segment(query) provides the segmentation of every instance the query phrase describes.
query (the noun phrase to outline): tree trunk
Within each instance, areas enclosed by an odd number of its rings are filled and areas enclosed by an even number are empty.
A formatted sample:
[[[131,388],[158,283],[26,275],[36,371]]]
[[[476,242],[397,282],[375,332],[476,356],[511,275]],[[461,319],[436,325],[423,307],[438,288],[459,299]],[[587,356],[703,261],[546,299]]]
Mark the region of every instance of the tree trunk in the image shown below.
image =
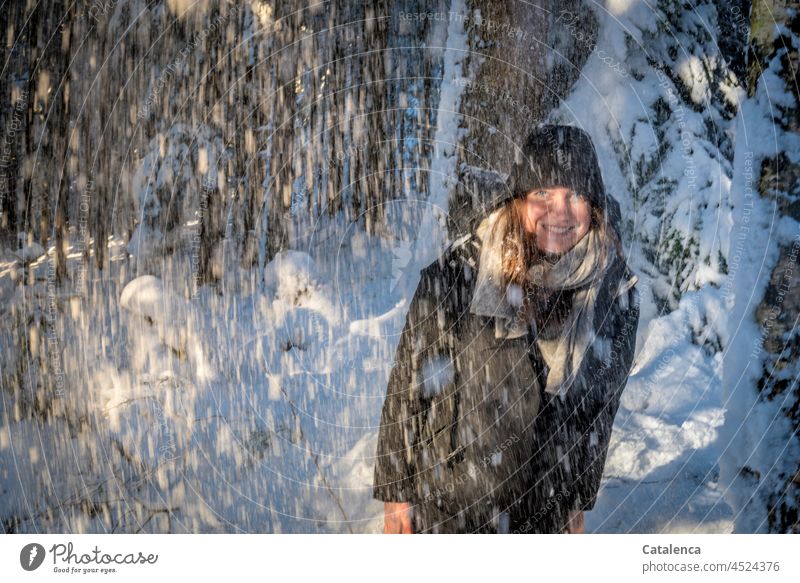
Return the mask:
[[[591,51],[597,31],[597,23],[592,12],[585,9],[579,0],[560,2],[549,0],[522,3],[511,0],[468,0],[469,11],[462,15],[450,13],[450,18],[462,18],[469,33],[470,54],[465,67],[475,71],[462,96],[461,111],[466,129],[458,149],[458,167],[461,173],[457,188],[450,200],[449,230],[452,238],[474,226],[463,216],[474,207],[470,190],[476,186],[464,173],[465,164],[506,174],[514,161],[514,151],[521,147],[528,133],[565,97],[576,81]],[[566,28],[565,13],[576,18],[570,21],[573,30],[582,31],[588,38],[582,43],[572,42]],[[564,59],[553,58],[559,52]],[[476,17],[476,11],[480,11],[480,21]]]

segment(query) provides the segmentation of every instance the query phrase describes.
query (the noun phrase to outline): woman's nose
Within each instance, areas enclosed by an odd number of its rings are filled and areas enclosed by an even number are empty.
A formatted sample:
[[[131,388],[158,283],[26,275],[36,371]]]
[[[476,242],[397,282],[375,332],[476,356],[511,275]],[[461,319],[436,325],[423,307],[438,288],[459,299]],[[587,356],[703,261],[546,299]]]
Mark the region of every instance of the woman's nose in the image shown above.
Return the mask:
[[[567,202],[567,198],[564,196],[552,196],[548,202],[547,209],[549,214],[563,215],[567,215],[569,210],[569,206]]]

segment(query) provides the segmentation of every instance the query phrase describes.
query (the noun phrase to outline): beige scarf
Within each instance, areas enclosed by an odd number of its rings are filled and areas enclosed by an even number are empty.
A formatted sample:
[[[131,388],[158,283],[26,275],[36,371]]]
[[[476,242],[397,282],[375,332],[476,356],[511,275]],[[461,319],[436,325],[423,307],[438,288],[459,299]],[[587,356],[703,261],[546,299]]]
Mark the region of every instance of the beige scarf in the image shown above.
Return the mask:
[[[536,341],[549,369],[545,389],[549,394],[564,395],[575,380],[585,353],[596,337],[593,327],[596,298],[614,256],[610,241],[602,241],[596,229],[591,229],[573,248],[561,255],[554,264],[533,265],[527,275],[531,282],[550,291],[575,290],[572,307],[559,333],[548,339],[536,330],[535,322],[526,322],[520,317],[523,293],[518,285],[510,284],[504,289],[502,284],[501,247],[504,225],[499,223],[500,208],[485,218],[475,231],[480,241],[480,260],[475,290],[470,305],[470,312],[477,315],[493,317],[495,321],[495,337],[500,338],[516,338],[527,334],[529,326],[533,326]],[[637,282],[635,276],[624,286],[626,290]]]

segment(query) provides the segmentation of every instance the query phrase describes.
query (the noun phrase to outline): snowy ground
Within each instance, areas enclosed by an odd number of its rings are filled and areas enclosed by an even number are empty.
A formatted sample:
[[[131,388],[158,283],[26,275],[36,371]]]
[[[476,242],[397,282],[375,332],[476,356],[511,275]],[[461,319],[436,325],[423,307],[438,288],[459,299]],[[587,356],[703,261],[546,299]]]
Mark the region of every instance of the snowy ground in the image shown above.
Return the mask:
[[[179,283],[138,274],[123,245],[111,241],[112,270],[94,283],[93,300],[56,293],[55,342],[40,343],[52,356],[54,345],[62,354],[65,379],[58,415],[45,422],[25,418],[14,399],[31,388],[10,386],[4,373],[0,446],[0,508],[6,528],[13,531],[150,532],[380,532],[382,504],[369,497],[377,429],[389,368],[417,276],[404,266],[403,244],[355,234],[341,244],[334,260],[314,263],[310,255],[297,252],[281,255],[266,267],[263,287],[254,293],[218,295],[203,287],[195,299],[187,299]],[[645,292],[636,363],[617,419],[604,484],[595,510],[587,515],[587,530],[597,532],[730,532],[731,514],[716,484],[720,451],[716,430],[723,420],[718,361],[688,339],[687,315],[695,298],[686,298],[687,309],[656,319]],[[5,372],[41,355],[21,350],[23,340],[11,326],[21,312],[29,322],[48,304],[46,255],[34,261],[38,284],[24,288],[12,282],[21,275],[20,261],[6,253],[0,266],[2,362]],[[74,253],[69,267],[74,274],[80,262]]]
[[[615,423],[602,491],[594,510],[587,515],[587,530],[598,532],[637,532],[682,533],[731,532],[733,514],[723,499],[723,489],[719,485],[719,459],[724,448],[717,431],[724,420],[724,409],[721,397],[719,354],[710,358],[702,348],[687,341],[688,327],[684,312],[674,312],[667,316],[641,322],[636,364],[625,391]]]

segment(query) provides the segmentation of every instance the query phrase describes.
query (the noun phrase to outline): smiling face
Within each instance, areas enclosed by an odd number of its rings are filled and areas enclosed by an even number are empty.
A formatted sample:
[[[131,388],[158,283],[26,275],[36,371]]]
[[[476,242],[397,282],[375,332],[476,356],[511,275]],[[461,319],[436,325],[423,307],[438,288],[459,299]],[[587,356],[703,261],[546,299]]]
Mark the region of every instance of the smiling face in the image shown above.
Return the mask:
[[[539,249],[546,252],[560,254],[569,250],[589,232],[591,221],[591,206],[587,198],[576,193],[567,187],[555,186],[556,187],[537,188],[529,192],[526,197],[518,200],[525,230],[536,236],[536,243]]]

